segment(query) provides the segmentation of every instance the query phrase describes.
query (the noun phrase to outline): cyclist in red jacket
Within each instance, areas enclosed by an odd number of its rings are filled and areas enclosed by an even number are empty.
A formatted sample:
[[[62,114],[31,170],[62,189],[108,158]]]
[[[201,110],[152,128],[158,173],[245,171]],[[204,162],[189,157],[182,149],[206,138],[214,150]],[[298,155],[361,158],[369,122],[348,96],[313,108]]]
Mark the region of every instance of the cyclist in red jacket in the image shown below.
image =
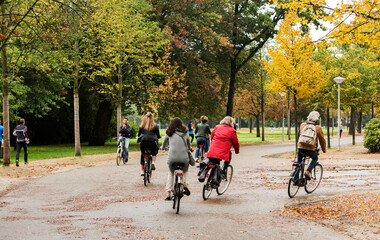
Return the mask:
[[[235,148],[235,153],[238,154],[239,152],[239,142],[237,136],[236,131],[234,127],[235,122],[233,118],[227,115],[220,123],[220,124],[215,127],[211,134],[211,145],[209,151],[207,152],[207,156],[209,160],[219,164],[221,160],[225,160],[224,164],[223,171],[227,168],[231,159],[231,147]]]

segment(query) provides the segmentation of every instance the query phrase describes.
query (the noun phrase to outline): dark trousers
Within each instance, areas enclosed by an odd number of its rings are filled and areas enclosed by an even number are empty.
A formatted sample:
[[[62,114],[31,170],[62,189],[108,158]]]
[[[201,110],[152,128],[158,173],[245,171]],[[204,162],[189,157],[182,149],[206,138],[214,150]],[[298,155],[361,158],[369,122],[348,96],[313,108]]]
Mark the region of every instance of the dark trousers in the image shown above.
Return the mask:
[[[24,160],[26,163],[28,159],[27,146],[26,142],[17,142],[17,146],[16,161],[19,161],[19,157],[21,149],[22,147],[24,150]]]
[[[144,165],[144,160],[143,155],[145,154],[145,150],[150,150],[152,156],[156,156],[158,152],[158,148],[156,142],[148,142],[144,141],[140,143],[141,156],[140,163],[142,165]]]
[[[305,156],[309,156],[313,159],[312,160],[309,165],[307,169],[310,173],[317,163],[318,159],[318,156],[317,151],[312,151],[304,149],[298,149],[297,154],[297,162],[300,163],[301,163],[302,157]]]
[[[191,138],[191,144],[193,142],[194,138],[194,134],[189,134],[189,135]]]

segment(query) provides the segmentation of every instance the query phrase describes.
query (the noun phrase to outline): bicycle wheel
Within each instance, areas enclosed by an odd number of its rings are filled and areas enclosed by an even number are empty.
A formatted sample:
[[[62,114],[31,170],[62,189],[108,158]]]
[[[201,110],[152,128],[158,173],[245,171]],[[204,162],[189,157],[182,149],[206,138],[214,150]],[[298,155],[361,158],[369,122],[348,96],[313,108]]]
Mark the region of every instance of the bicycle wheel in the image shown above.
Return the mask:
[[[288,194],[290,198],[293,198],[297,193],[299,189],[299,186],[294,183],[292,177],[290,180],[289,178],[288,189]]]
[[[305,190],[307,193],[311,193],[316,190],[316,189],[319,185],[322,179],[323,173],[323,169],[322,165],[318,164],[314,167],[314,168],[311,173],[311,180],[308,180],[306,185],[305,186]]]
[[[145,167],[144,165],[144,186],[147,186],[148,180],[148,172],[146,168]]]
[[[148,170],[147,169],[148,173],[147,178],[148,183],[150,183],[151,175],[152,175],[151,162],[149,162],[149,164],[147,168]]]
[[[211,194],[212,190],[211,184],[212,174],[211,176],[212,170],[213,169],[209,169],[208,176],[205,180],[205,184],[203,186],[203,190],[202,195],[204,200],[207,200]]]
[[[176,188],[176,194],[175,198],[177,199],[177,205],[176,214],[180,213],[179,212],[180,205],[180,201],[181,197],[180,198],[181,189],[181,185],[183,184],[180,183],[176,184],[176,186],[177,190]]]
[[[119,147],[117,151],[116,161],[117,165],[120,165],[121,161],[121,153],[120,155],[121,150]]]
[[[221,195],[226,191],[230,184],[232,179],[233,173],[233,167],[230,165],[229,165],[226,170],[225,174],[222,175],[222,178],[219,186],[216,190],[217,194],[220,195]]]
[[[201,161],[204,160],[205,156],[205,150],[203,146],[200,150],[202,152],[200,153],[201,159],[200,157]]]

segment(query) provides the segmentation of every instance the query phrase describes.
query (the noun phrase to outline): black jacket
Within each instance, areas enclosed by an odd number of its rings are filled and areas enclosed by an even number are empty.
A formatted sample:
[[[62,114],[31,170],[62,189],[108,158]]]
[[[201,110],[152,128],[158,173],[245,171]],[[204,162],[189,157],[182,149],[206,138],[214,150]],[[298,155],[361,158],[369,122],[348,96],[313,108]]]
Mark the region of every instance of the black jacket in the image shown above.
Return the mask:
[[[123,137],[130,138],[131,134],[131,126],[127,124],[126,123],[126,128],[123,128],[123,125],[120,126],[119,131],[120,135]]]
[[[16,136],[17,140],[17,142],[25,142],[28,137],[27,132],[27,126],[26,126],[22,124],[18,125],[17,125],[13,132],[13,135]]]

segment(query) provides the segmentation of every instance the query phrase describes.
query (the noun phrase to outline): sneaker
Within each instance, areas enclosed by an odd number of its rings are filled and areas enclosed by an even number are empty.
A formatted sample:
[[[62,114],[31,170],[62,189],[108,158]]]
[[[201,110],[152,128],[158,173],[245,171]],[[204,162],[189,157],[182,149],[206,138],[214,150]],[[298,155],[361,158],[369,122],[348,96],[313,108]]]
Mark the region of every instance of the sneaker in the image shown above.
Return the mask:
[[[126,164],[128,161],[128,159],[125,159]]]
[[[187,184],[184,184],[184,194],[188,196],[191,194]]]
[[[156,170],[155,165],[152,161],[151,170]]]
[[[139,175],[144,176],[144,171],[141,171],[141,174]]]
[[[196,160],[196,163],[199,163],[199,158],[194,159]]]
[[[170,201],[171,199],[171,193],[172,192],[168,191],[165,199],[166,201]]]
[[[28,165],[28,161],[23,162],[26,164],[24,165]]]
[[[19,162],[20,161],[16,160],[16,166],[19,167]]]

